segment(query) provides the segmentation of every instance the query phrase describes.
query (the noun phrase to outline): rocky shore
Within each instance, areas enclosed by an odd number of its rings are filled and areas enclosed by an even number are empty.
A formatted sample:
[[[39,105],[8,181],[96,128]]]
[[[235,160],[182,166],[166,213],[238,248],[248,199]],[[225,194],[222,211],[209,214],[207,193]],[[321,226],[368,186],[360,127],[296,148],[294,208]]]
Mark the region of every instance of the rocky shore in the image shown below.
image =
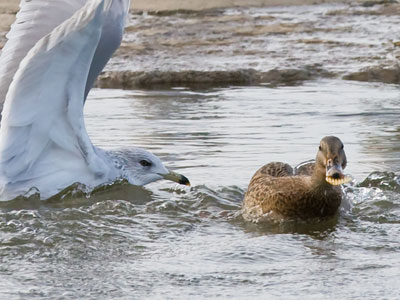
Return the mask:
[[[274,1],[251,1],[255,6],[239,6],[247,1],[215,1],[212,7],[201,1],[169,1],[160,2],[157,10],[151,7],[156,1],[148,5],[143,1],[135,1],[127,26],[123,43],[97,82],[97,87],[130,89],[160,86],[222,85],[285,84],[296,84],[305,80],[320,78],[341,78],[346,80],[375,81],[400,84],[400,35],[397,29],[400,19],[400,4],[395,1],[343,1],[339,3],[326,3],[331,1],[320,1],[316,4],[308,5],[317,1],[285,1],[289,4],[307,4],[305,5],[272,6]],[[9,25],[13,20],[17,7],[4,5],[5,1],[0,1],[2,44]]]

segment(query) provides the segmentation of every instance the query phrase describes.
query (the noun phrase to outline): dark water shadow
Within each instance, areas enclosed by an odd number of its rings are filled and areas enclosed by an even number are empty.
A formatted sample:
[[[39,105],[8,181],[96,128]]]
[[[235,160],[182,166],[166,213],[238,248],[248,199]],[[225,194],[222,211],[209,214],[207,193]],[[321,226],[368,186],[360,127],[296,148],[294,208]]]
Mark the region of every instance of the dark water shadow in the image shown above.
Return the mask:
[[[284,234],[307,235],[314,239],[323,240],[331,237],[338,228],[341,221],[341,216],[339,212],[335,216],[323,218],[313,218],[305,220],[297,219],[283,219],[285,218],[276,219],[272,218],[261,223],[254,223],[244,220],[240,214],[234,222],[245,232],[256,235]]]
[[[87,188],[85,185],[79,183],[75,183],[47,199],[40,199],[40,194],[38,190],[32,189],[24,195],[19,196],[12,200],[8,201],[0,202],[0,209],[5,211],[27,209],[36,209],[47,208],[51,209],[64,208],[74,208],[84,206],[88,206],[98,202],[110,200],[124,200],[136,205],[143,205],[152,200],[153,193],[151,191],[139,186],[130,185],[127,180],[119,180],[108,184],[102,185],[92,189]]]

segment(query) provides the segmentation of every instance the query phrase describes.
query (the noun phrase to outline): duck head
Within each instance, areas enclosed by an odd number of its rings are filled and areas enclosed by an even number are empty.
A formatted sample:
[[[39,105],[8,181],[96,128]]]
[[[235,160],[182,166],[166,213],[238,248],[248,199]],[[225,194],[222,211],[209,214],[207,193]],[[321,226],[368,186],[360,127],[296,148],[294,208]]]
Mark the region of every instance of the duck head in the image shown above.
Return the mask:
[[[340,139],[334,136],[327,136],[322,139],[320,143],[316,159],[316,169],[314,173],[317,177],[323,180],[332,185],[340,185],[348,182],[352,179],[350,176],[346,176],[343,171],[347,164],[347,159],[344,150],[344,146]]]

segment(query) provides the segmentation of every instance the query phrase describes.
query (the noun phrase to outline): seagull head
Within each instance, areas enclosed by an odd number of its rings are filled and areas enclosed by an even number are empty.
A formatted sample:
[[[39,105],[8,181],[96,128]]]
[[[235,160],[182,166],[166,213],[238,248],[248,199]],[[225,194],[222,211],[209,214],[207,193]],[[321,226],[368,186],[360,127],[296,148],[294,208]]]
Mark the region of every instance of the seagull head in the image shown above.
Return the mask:
[[[189,180],[184,176],[167,169],[158,157],[150,152],[140,148],[136,148],[124,151],[123,158],[123,162],[125,171],[127,172],[127,176],[130,183],[136,185],[145,185],[149,183],[163,179],[169,180],[177,183],[185,185],[190,186]]]

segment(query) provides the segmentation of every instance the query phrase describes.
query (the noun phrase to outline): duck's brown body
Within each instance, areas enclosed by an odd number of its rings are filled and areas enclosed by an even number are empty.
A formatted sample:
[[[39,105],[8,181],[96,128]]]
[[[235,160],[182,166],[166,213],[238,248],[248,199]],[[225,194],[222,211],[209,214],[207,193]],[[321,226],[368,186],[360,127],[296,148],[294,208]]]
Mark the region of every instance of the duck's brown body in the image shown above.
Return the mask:
[[[341,171],[346,165],[346,158],[343,149],[343,145],[339,139],[335,137],[325,137],[321,142],[317,156],[316,163],[303,168],[297,173],[303,175],[294,175],[293,169],[287,164],[277,162],[269,163],[258,170],[254,175],[251,180],[244,198],[243,209],[243,216],[247,219],[253,221],[271,212],[284,217],[306,218],[331,216],[336,214],[341,203],[342,197],[341,187],[329,184],[326,180],[327,175],[336,178],[339,176],[344,176]]]
[[[252,214],[254,218],[254,213],[259,214],[259,217],[272,211],[273,212],[285,217],[292,217],[305,218],[331,216],[336,213],[341,203],[342,193],[339,186],[333,186],[324,181],[320,182],[318,179],[311,176],[294,176],[290,173],[283,174],[279,177],[271,175],[277,172],[274,167],[276,167],[280,164],[288,169],[291,166],[281,163],[272,163],[266,165],[257,171],[251,180],[246,194],[244,200],[244,208],[247,209],[255,208]]]

